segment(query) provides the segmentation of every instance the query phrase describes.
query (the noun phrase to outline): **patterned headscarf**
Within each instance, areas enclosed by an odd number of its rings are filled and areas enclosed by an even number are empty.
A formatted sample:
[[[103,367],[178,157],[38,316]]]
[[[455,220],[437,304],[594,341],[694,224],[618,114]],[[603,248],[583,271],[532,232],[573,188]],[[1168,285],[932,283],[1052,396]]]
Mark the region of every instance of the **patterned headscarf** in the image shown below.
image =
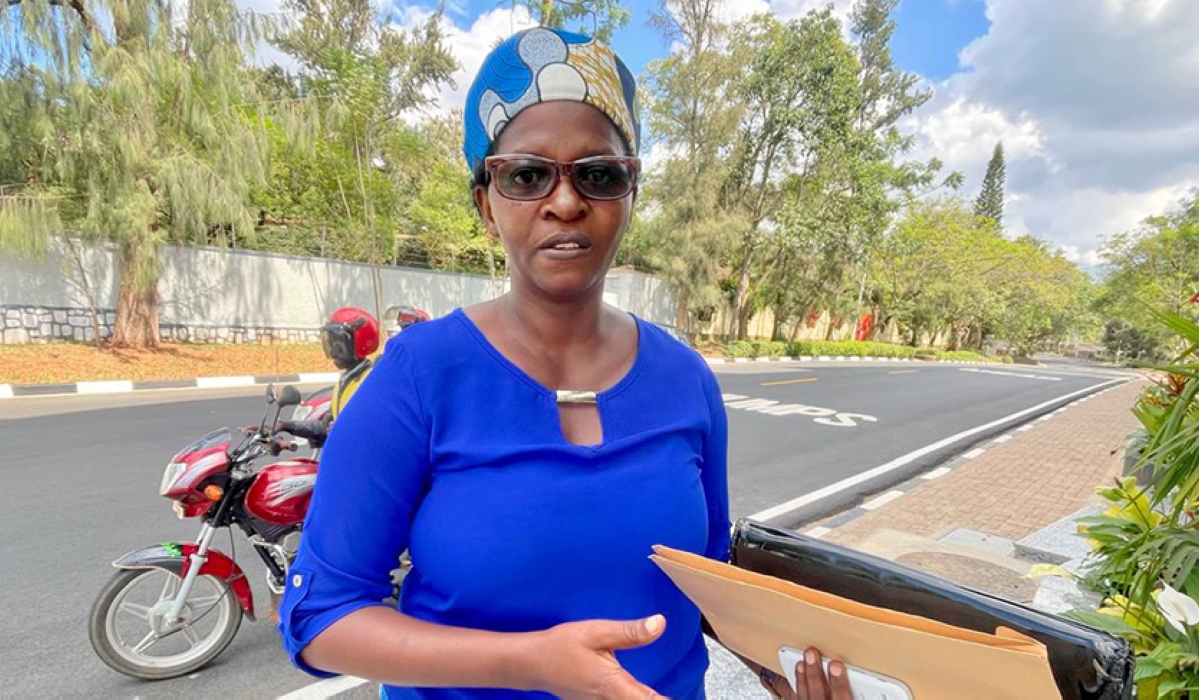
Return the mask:
[[[474,173],[503,128],[522,110],[537,103],[560,100],[584,102],[600,110],[611,120],[636,155],[639,148],[640,126],[637,115],[635,80],[627,67],[609,47],[587,36],[557,29],[538,27],[519,32],[495,48],[485,59],[467,95],[464,118],[465,134],[463,151],[468,165]]]

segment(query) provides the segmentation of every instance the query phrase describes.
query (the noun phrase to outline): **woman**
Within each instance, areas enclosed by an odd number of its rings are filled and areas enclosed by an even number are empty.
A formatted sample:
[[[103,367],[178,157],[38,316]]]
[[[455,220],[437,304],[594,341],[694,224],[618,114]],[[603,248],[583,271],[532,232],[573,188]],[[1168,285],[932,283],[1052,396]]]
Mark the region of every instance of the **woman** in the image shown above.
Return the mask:
[[[306,528],[280,613],[284,644],[297,666],[314,674],[345,673],[380,681],[388,700],[462,698],[702,698],[707,658],[698,611],[647,558],[656,543],[726,560],[729,546],[726,464],[727,426],[718,385],[702,358],[652,325],[602,303],[603,282],[630,220],[637,185],[639,136],[632,75],[607,47],[577,34],[539,28],[517,34],[488,55],[467,97],[465,155],[474,175],[473,193],[487,231],[505,245],[512,284],[509,294],[414,327],[394,339],[329,436]],[[379,603],[391,590],[388,573],[406,547],[413,562],[396,611]]]

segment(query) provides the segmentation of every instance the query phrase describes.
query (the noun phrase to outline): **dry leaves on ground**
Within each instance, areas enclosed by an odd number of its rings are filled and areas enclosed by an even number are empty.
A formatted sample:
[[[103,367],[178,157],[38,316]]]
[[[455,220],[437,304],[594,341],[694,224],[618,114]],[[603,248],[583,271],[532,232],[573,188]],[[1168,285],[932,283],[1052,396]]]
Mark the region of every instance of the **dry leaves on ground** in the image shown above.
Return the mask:
[[[111,349],[72,343],[0,345],[0,384],[26,385],[106,380],[186,379],[205,376],[264,375],[336,371],[317,344],[226,345],[165,344],[156,350]]]

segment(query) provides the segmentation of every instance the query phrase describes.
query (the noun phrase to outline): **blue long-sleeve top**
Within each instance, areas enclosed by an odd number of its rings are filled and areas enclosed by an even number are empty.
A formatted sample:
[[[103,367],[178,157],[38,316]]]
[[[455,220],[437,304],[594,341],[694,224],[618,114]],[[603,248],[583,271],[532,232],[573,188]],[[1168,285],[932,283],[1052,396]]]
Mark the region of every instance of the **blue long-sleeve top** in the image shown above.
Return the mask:
[[[670,699],[702,698],[707,659],[698,610],[648,558],[655,543],[727,561],[729,545],[726,418],[716,379],[702,357],[653,325],[638,318],[637,358],[627,376],[597,397],[604,442],[593,447],[570,444],[561,430],[555,395],[502,355],[460,309],[441,319],[412,326],[389,342],[383,356],[334,425],[324,452],[300,548],[281,604],[279,629],[292,662],[312,675],[331,675],[306,666],[299,654],[314,637],[352,611],[382,603],[392,592],[389,573],[406,547],[414,564],[401,589],[399,609],[407,615],[433,623],[503,632],[540,631],[564,622],[592,619],[633,620],[661,612],[668,620],[662,637],[647,647],[615,652],[624,669]],[[385,686],[387,700],[549,698],[549,694],[499,689],[407,688]]]

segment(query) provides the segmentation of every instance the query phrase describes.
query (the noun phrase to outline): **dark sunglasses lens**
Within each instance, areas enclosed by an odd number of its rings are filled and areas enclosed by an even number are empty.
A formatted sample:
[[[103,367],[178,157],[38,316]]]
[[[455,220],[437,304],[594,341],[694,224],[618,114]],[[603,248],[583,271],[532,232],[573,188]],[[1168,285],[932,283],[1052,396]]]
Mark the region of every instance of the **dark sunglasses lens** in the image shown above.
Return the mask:
[[[574,183],[580,194],[593,199],[618,199],[629,194],[635,184],[635,176],[631,167],[624,163],[616,162],[594,161],[577,165],[574,171]]]
[[[497,188],[502,195],[517,199],[537,199],[548,193],[552,188],[556,178],[556,172],[552,164],[529,159],[531,160],[515,160],[504,162],[495,170],[495,180]]]

